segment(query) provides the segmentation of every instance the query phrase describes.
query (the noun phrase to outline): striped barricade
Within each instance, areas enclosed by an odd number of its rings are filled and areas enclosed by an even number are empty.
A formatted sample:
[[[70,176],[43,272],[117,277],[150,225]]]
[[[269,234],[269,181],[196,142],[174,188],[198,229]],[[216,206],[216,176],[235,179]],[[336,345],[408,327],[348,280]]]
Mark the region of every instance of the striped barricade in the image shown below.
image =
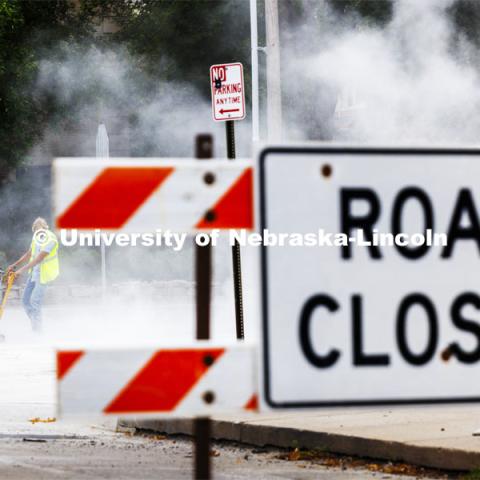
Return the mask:
[[[204,347],[183,348],[114,350],[61,350],[56,352],[59,415],[126,415],[130,414],[167,415],[208,415],[214,413],[238,412],[257,409],[257,390],[254,348],[246,346],[220,347]]]
[[[253,176],[250,161],[240,160],[233,162],[226,160],[165,159],[125,158],[102,160],[87,158],[59,158],[54,161],[54,177],[53,200],[56,229],[96,230],[118,230],[134,232],[151,232],[157,228],[184,232],[214,229],[254,229]]]

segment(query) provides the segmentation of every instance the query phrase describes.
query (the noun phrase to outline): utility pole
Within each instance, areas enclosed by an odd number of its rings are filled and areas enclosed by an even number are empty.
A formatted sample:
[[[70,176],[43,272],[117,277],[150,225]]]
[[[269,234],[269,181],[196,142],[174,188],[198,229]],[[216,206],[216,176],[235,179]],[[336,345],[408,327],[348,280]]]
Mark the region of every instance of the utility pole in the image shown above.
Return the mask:
[[[252,95],[251,99],[252,105],[252,138],[254,144],[260,140],[259,128],[259,85],[258,62],[258,30],[257,7],[257,0],[250,0],[250,15],[251,37],[251,66],[252,88]]]
[[[268,141],[280,141],[282,138],[282,112],[281,91],[280,68],[280,43],[279,28],[278,5],[278,0],[265,0],[266,41],[267,63],[267,109]]]

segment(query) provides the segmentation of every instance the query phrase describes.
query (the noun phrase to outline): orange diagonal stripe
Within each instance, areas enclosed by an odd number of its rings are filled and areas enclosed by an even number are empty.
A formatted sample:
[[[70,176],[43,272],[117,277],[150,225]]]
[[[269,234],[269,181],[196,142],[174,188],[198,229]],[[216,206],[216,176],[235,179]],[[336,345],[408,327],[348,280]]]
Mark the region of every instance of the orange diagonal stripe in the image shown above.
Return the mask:
[[[61,380],[66,374],[80,358],[84,355],[83,351],[77,350],[79,351],[61,351],[57,352],[57,379]]]
[[[214,214],[213,220],[209,221],[205,218],[200,221],[195,227],[199,229],[211,229],[215,228],[226,229],[233,229],[237,228],[252,229],[254,225],[253,208],[253,179],[252,168],[247,168],[236,181],[219,200],[210,211]]]
[[[224,349],[193,350],[185,349],[186,350],[157,351],[145,366],[126,386],[110,404],[104,409],[104,413],[155,412],[168,412],[173,410],[205,373],[214,361],[224,353]]]
[[[69,207],[64,213],[57,218],[57,228],[102,229],[120,229],[150,196],[174,170],[174,168],[160,167],[111,167],[105,169],[95,179]]]

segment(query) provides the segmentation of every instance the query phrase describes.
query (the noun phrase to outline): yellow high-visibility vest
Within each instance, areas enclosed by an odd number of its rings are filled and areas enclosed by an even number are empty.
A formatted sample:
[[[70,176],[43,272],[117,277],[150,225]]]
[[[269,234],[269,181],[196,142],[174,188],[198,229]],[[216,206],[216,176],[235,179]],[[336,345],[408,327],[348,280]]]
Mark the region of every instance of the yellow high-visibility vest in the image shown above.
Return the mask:
[[[45,284],[50,282],[56,279],[59,275],[59,268],[58,251],[59,243],[57,238],[55,234],[49,230],[46,230],[48,238],[45,244],[47,244],[54,240],[55,246],[45,259],[39,264],[40,270],[40,283]],[[32,240],[31,247],[31,253],[30,262],[40,253],[41,249],[37,252],[36,249],[35,235]]]

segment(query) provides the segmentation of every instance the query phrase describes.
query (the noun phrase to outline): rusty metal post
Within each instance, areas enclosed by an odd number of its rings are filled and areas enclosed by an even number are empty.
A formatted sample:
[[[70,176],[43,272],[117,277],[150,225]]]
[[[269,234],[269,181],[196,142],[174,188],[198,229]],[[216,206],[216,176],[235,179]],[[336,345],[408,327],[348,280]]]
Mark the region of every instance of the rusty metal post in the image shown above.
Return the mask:
[[[197,417],[194,422],[195,453],[195,480],[210,480],[211,476],[210,453],[211,420],[207,417]]]
[[[243,297],[242,277],[241,268],[241,252],[239,243],[235,240],[232,250],[233,277],[234,283],[235,312],[236,314],[236,333],[237,339],[242,340],[244,339],[244,320]],[[235,137],[234,121],[229,119],[226,123],[227,155],[229,159],[236,159]]]
[[[197,340],[208,340],[210,336],[211,300],[212,266],[212,262],[211,245],[201,246],[195,244],[195,267],[196,289],[196,336]],[[211,422],[208,417],[198,417],[194,421],[195,461],[194,474],[194,478],[198,480],[209,480],[211,477],[210,454],[210,438]],[[196,157],[200,159],[209,159],[213,157],[213,139],[211,135],[198,135],[196,138]]]

